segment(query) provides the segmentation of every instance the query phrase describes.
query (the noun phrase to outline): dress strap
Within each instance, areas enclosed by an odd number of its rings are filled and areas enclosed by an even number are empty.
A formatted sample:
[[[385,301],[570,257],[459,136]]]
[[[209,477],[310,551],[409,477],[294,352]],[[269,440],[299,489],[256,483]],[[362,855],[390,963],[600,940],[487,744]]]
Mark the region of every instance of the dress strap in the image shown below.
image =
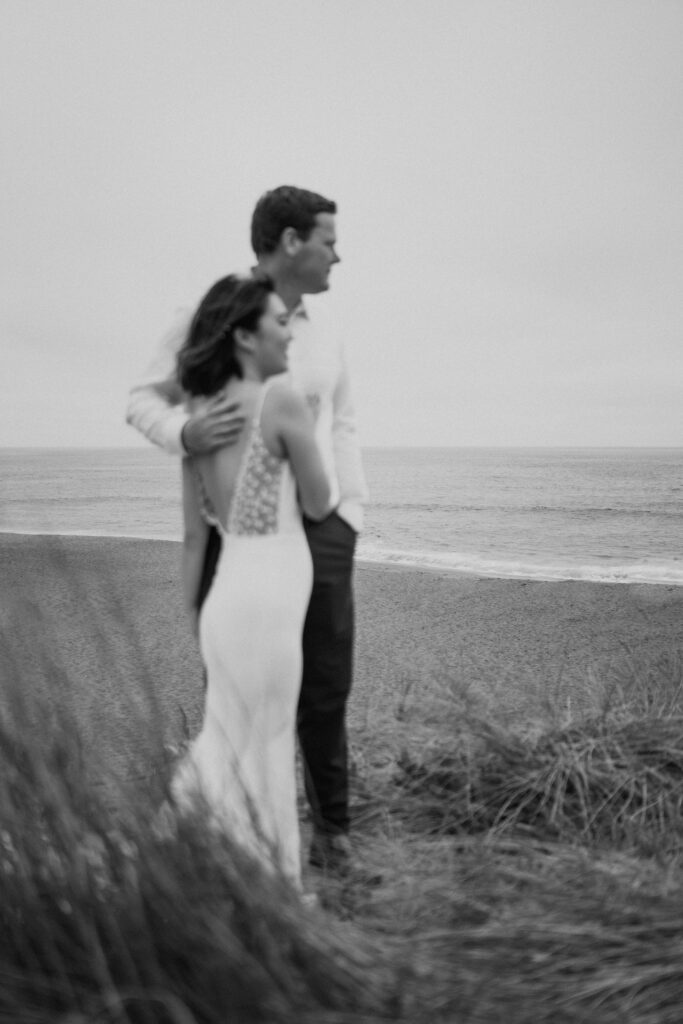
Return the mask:
[[[256,401],[252,420],[255,425],[260,425],[261,416],[265,399],[268,391],[272,383],[274,378],[270,378],[263,382]]]
[[[229,534],[258,535],[272,534],[278,532],[280,491],[284,460],[270,452],[266,446],[260,422],[264,401],[269,389],[270,380],[262,384],[256,396],[249,426],[249,435],[238,472],[226,526]]]

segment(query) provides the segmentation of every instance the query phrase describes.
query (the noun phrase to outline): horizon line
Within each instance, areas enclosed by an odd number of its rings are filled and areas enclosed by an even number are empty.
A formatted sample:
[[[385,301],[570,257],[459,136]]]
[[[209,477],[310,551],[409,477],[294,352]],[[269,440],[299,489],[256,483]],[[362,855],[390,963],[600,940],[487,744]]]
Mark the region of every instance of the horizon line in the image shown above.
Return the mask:
[[[682,443],[635,443],[629,444],[589,443],[567,443],[547,444],[513,443],[427,444],[360,444],[361,451],[381,449],[391,450],[406,449],[422,450],[429,449],[498,449],[565,450],[569,449],[610,450],[675,450],[683,448]],[[0,451],[12,450],[17,451],[139,451],[164,450],[150,442],[146,444],[115,445],[111,444],[88,445],[82,444],[75,445],[61,444],[0,444]]]

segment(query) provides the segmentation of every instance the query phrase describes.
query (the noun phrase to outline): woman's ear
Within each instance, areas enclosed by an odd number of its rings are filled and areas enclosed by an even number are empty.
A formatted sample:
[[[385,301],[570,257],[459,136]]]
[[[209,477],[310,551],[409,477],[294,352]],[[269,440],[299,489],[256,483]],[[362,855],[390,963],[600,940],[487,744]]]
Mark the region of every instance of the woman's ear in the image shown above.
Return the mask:
[[[253,333],[240,326],[235,328],[233,337],[235,342],[236,349],[246,353],[247,352],[252,353],[255,349],[255,338]]]

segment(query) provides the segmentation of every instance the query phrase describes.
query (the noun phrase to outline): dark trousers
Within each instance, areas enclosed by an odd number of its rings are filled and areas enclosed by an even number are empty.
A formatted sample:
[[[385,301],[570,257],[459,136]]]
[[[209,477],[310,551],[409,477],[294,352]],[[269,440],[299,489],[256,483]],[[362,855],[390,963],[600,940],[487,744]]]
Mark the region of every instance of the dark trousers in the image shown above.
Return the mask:
[[[348,801],[348,754],[345,713],[352,682],[354,619],[352,578],[356,535],[352,528],[335,512],[321,522],[303,521],[312,556],[314,571],[313,588],[303,632],[303,674],[297,720],[298,735],[303,762],[306,791],[316,830],[337,834],[348,831],[350,823]],[[212,582],[220,548],[220,536],[212,529],[209,535],[197,605],[200,609]]]
[[[347,832],[349,828],[348,757],[346,726],[346,706],[352,683],[354,616],[352,579],[356,533],[334,512],[320,523],[305,520],[304,525],[313,560],[314,574],[313,588],[303,632],[303,673],[297,720],[299,742],[304,766],[306,791],[316,829],[330,833]]]

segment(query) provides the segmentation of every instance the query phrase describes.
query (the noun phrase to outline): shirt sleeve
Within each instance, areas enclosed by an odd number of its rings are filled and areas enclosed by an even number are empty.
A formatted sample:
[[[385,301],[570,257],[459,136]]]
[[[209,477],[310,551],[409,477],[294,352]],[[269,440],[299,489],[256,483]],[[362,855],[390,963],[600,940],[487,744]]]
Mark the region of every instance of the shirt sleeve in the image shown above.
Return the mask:
[[[340,491],[340,510],[358,532],[362,527],[362,506],[368,501],[368,490],[363,470],[361,454],[356,425],[356,417],[352,399],[349,375],[343,346],[340,341],[339,348],[340,370],[333,398],[333,410],[332,439],[335,465]]]
[[[182,430],[190,417],[184,407],[184,394],[176,378],[176,361],[178,350],[186,338],[192,315],[186,310],[176,316],[172,326],[163,337],[153,358],[146,370],[129,392],[126,414],[126,421],[149,440],[171,454],[186,454],[181,437]]]

